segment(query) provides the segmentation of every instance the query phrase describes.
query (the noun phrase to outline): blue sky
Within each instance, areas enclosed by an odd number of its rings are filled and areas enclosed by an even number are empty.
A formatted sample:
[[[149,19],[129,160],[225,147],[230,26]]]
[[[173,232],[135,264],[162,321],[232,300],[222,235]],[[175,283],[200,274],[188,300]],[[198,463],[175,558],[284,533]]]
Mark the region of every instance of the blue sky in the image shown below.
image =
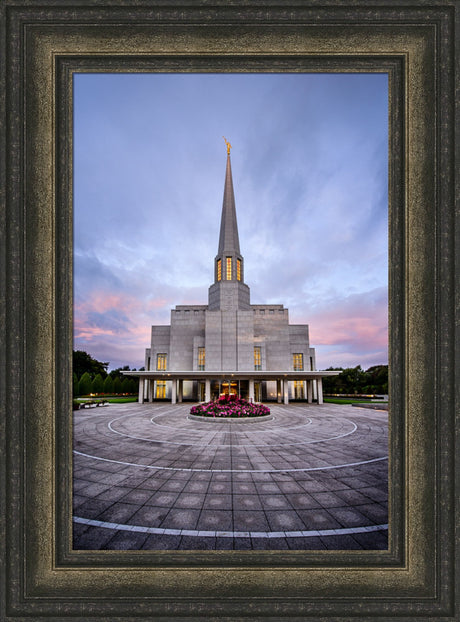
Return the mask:
[[[99,360],[110,361],[110,368],[126,365],[142,367],[152,324],[169,324],[170,310],[177,304],[206,304],[218,242],[226,160],[225,136],[232,144],[231,156],[241,251],[245,261],[245,277],[254,304],[281,303],[290,310],[290,323],[309,323],[311,345],[315,347],[318,367],[387,364],[388,200],[388,87],[386,74],[76,74],[74,82],[74,349],[83,349]]]

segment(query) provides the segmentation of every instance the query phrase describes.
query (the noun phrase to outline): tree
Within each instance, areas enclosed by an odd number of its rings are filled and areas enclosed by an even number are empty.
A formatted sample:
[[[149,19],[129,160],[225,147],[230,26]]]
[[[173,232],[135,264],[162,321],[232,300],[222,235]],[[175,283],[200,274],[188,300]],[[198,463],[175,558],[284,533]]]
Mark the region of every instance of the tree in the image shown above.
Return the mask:
[[[124,378],[123,374],[120,372],[125,371],[130,371],[130,367],[126,364],[125,366],[117,368],[111,371],[110,374],[113,380],[117,377],[121,380]]]
[[[73,370],[80,379],[84,373],[88,373],[92,380],[97,374],[101,374],[102,378],[106,378],[107,372],[108,362],[101,362],[93,358],[87,353],[78,349],[77,351],[73,351]]]
[[[369,392],[376,394],[388,394],[388,365],[376,365],[378,366],[373,366],[366,370],[366,374],[368,382]]]
[[[335,370],[342,372],[336,376],[323,379],[323,387],[324,393],[333,394],[388,394],[388,365],[383,365],[373,366],[364,372],[359,364],[358,366],[351,368],[335,368]],[[333,370],[334,368],[329,368],[329,370]]]
[[[121,378],[117,376],[114,380],[113,383],[113,393],[116,394],[120,394],[122,391],[122,383],[120,379]]]
[[[101,374],[97,374],[94,378],[92,382],[92,393],[98,394],[103,392],[104,381],[103,380]]]
[[[131,393],[131,382],[129,378],[127,377],[125,377],[122,382],[121,385],[122,394],[123,393]]]
[[[78,390],[78,394],[81,395],[89,395],[92,391],[92,383],[91,378],[88,372],[85,372],[81,377],[79,383]]]
[[[333,376],[329,377],[323,377],[323,389],[324,393],[330,394],[334,394],[339,393],[339,386],[340,384],[338,380],[338,376]],[[325,371],[343,371],[343,367],[330,367]]]
[[[103,388],[103,392],[106,394],[111,394],[113,391],[113,382],[112,378],[109,374],[105,379],[104,381]]]

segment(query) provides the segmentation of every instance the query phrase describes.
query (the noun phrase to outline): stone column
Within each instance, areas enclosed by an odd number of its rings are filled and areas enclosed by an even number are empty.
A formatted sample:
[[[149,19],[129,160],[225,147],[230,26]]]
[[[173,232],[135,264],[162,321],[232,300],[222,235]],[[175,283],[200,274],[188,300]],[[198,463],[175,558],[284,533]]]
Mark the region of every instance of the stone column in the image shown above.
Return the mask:
[[[322,378],[318,378],[317,382],[318,400],[318,404],[323,404],[323,395],[322,382]]]
[[[138,401],[139,403],[143,403],[144,395],[144,378],[140,377],[139,380],[139,386]]]
[[[211,400],[211,383],[210,379],[205,379],[205,401],[208,402]]]
[[[284,397],[284,404],[289,404],[289,381],[287,380],[283,380],[282,382]]]
[[[176,404],[177,383],[177,380],[173,378],[172,382],[171,401],[172,404]]]
[[[307,380],[307,401],[310,405],[311,404],[313,399],[312,390],[313,380]]]
[[[250,402],[254,402],[255,401],[254,394],[254,381],[255,380],[251,379],[249,381],[249,400]]]
[[[147,380],[148,386],[148,392],[147,390],[148,396],[148,401],[151,402],[153,401],[153,380],[149,379]]]
[[[276,384],[277,399],[277,403],[281,403],[282,401],[281,393],[282,389],[282,380],[277,379]]]
[[[180,379],[178,381],[178,402],[180,403],[182,402],[183,394],[183,381],[184,380]]]
[[[316,380],[312,380],[313,390],[313,400],[317,399],[317,380],[315,379]]]

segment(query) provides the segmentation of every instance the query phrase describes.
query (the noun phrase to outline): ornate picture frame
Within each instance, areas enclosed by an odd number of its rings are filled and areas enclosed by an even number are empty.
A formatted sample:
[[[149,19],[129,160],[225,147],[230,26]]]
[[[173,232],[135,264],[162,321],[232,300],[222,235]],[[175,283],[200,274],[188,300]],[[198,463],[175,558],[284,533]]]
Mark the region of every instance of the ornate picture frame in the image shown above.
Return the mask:
[[[344,619],[401,618],[455,620],[456,608],[454,577],[455,543],[454,448],[455,433],[454,248],[454,55],[455,2],[440,1],[416,8],[403,2],[386,2],[384,7],[367,3],[267,2],[198,3],[104,2],[79,4],[5,0],[2,11],[5,95],[4,138],[7,157],[1,168],[6,194],[2,277],[8,303],[2,306],[5,348],[1,392],[4,397],[5,444],[2,458],[5,510],[2,532],[5,597],[1,599],[3,619],[156,619]],[[388,551],[72,551],[71,538],[72,173],[72,76],[75,71],[386,71],[390,80],[390,236],[390,546]]]

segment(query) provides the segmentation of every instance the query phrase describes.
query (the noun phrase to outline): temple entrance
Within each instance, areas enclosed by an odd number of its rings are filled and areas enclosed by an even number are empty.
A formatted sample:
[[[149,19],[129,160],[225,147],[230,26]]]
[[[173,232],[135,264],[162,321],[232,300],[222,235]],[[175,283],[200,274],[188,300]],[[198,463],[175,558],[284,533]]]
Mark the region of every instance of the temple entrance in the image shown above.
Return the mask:
[[[240,380],[239,383],[239,396],[243,399],[248,400],[249,398],[249,381],[247,380]]]
[[[262,397],[261,382],[254,382],[254,401],[256,402],[260,402],[262,401]]]
[[[211,400],[215,400],[219,397],[220,389],[220,385],[219,381],[215,380],[211,380]]]
[[[294,399],[299,400],[304,400],[305,398],[304,382],[302,381],[294,381]]]
[[[198,382],[198,399],[200,402],[204,402],[205,400],[205,383],[203,382]]]
[[[235,380],[235,382],[222,382],[221,384],[221,388],[220,395],[238,395],[238,384]]]
[[[157,381],[156,384],[156,396],[155,394],[156,399],[165,399],[166,397],[166,381]]]

